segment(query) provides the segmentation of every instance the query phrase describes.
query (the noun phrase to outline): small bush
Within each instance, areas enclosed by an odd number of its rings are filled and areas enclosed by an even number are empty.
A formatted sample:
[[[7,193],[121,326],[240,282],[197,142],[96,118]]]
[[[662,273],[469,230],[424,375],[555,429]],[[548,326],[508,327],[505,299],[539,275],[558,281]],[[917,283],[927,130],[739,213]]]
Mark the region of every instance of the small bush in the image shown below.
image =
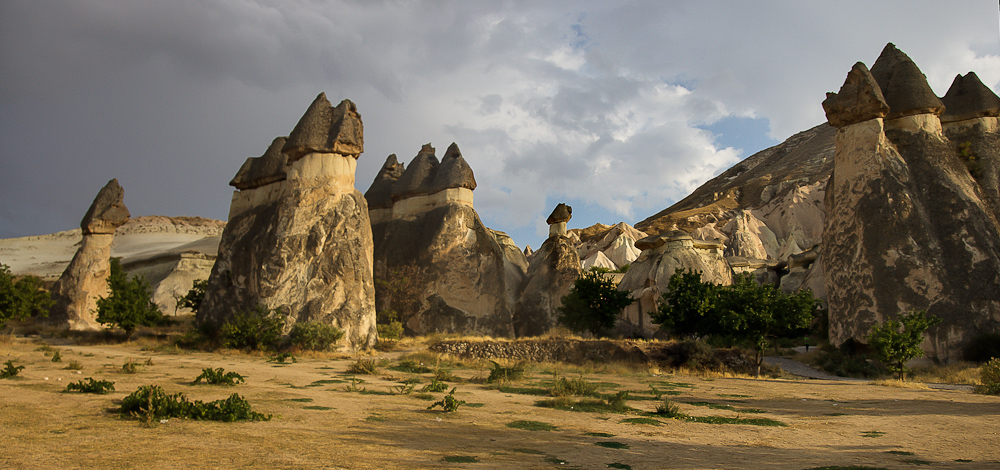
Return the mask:
[[[129,279],[123,270],[118,258],[112,258],[108,280],[109,296],[97,299],[97,312],[96,321],[101,324],[121,328],[126,333],[126,340],[130,339],[138,326],[153,326],[161,324],[167,320],[156,304],[151,300],[152,290],[148,281],[141,275]]]
[[[134,374],[139,372],[143,366],[142,364],[130,361],[132,359],[128,359],[122,366],[122,372],[129,374]]]
[[[60,351],[56,350],[53,354],[51,360],[51,362],[57,363],[58,362],[62,362],[62,359]]]
[[[990,394],[1000,394],[1000,358],[994,358],[981,367],[981,384],[976,389],[977,393]]]
[[[397,321],[392,321],[386,324],[377,324],[376,326],[379,339],[386,341],[395,341],[401,338],[403,334],[403,326],[401,322]]]
[[[427,409],[430,410],[438,406],[440,406],[444,412],[454,412],[458,410],[459,406],[467,403],[463,400],[459,400],[454,397],[454,394],[457,388],[453,388],[450,393],[444,396],[441,400],[430,405]]]
[[[179,308],[188,308],[193,312],[197,313],[205,297],[208,284],[208,279],[202,280],[195,280],[191,289],[182,297],[178,299],[177,306]]]
[[[65,368],[67,370],[82,370],[83,368],[83,364],[76,360],[71,360]]]
[[[203,368],[201,374],[190,384],[201,384],[203,379],[205,384],[234,386],[245,381],[243,376],[234,372],[225,372],[223,368],[213,369],[215,368]]]
[[[317,351],[322,351],[330,349],[333,346],[344,336],[344,331],[332,325],[314,321],[307,322],[298,322],[293,325],[289,335],[289,339],[293,347],[304,350]]]
[[[509,367],[505,367],[494,361],[490,361],[493,365],[490,374],[486,380],[487,383],[501,383],[523,379],[524,373],[524,368],[523,364],[519,364]]]
[[[278,311],[269,309],[263,305],[259,305],[252,310],[239,312],[226,322],[221,329],[221,333],[223,345],[230,348],[251,350],[276,349],[285,323],[285,317]]]
[[[347,373],[367,375],[374,375],[379,373],[379,369],[376,360],[372,359],[358,359],[356,362],[348,367]]]
[[[114,382],[103,380],[97,381],[89,377],[74,383],[68,384],[65,391],[68,392],[77,391],[81,393],[106,394],[114,390]]]
[[[413,359],[401,359],[398,365],[391,369],[402,372],[422,374],[432,372],[432,369],[424,365],[424,364]]]
[[[208,420],[225,422],[270,420],[272,416],[253,411],[249,403],[237,394],[231,395],[228,399],[209,402],[189,401],[181,392],[170,396],[159,386],[147,385],[141,387],[123,399],[120,412],[124,415],[148,421],[170,418],[184,418],[198,420]]]
[[[4,363],[5,366],[3,370],[0,370],[0,379],[12,378],[17,376],[26,366],[14,366],[12,360],[9,360]]]
[[[599,396],[597,392],[598,386],[583,379],[579,378],[567,380],[564,376],[555,381],[550,391],[550,395],[554,397],[575,396],[590,396],[594,397]]]
[[[274,355],[268,357],[268,361],[278,363],[284,364],[288,359],[292,363],[296,363],[297,361],[294,355],[288,352],[284,352]]]
[[[675,404],[669,400],[664,400],[661,404],[657,405],[656,409],[655,414],[668,418],[683,418],[687,416],[684,413],[680,412],[679,406]]]
[[[425,386],[421,389],[421,392],[442,392],[447,390],[448,385],[445,383],[436,379],[432,379],[430,383]]]

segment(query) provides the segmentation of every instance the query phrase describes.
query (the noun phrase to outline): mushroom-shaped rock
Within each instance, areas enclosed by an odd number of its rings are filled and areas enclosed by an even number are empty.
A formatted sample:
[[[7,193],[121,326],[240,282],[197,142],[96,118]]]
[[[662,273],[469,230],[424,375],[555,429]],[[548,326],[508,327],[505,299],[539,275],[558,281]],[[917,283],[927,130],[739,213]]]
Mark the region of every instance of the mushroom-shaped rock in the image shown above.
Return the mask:
[[[389,208],[393,205],[391,199],[393,187],[404,172],[404,165],[398,162],[395,154],[390,154],[383,165],[369,189],[365,194],[369,209]]]
[[[123,201],[124,195],[124,190],[115,178],[109,181],[98,193],[81,222],[81,227],[83,234],[113,234],[115,230],[129,219],[130,214]]]
[[[429,144],[425,144],[418,155],[413,159],[397,181],[392,191],[392,200],[394,201],[420,195],[431,194],[433,183],[440,164],[435,154],[435,149]]]
[[[941,122],[953,122],[984,117],[993,117],[1000,116],[1000,98],[988,87],[983,84],[974,72],[970,72],[964,76],[957,75],[947,93],[941,100],[947,108],[941,118]]]
[[[546,223],[550,225],[568,222],[572,217],[572,207],[567,205],[564,203],[559,203],[546,220]]]
[[[822,104],[830,124],[838,128],[876,118],[885,117],[889,112],[889,108],[878,85],[870,72],[862,62],[857,62],[849,73],[843,85],[838,93],[827,93],[827,97]]]
[[[476,183],[473,172],[471,168],[464,159],[456,143],[453,142],[448,148],[442,159],[439,167],[432,184],[432,192],[436,192],[442,190],[452,188],[466,188],[473,191],[476,187]]]
[[[287,154],[290,161],[294,161],[310,153],[334,153],[357,158],[363,151],[363,123],[354,103],[345,99],[335,108],[330,104],[324,93],[320,93],[301,118],[290,134],[282,151]]]
[[[887,119],[893,119],[905,116],[920,114],[933,114],[940,115],[945,109],[944,105],[934,93],[927,82],[926,78],[913,61],[904,53],[895,47],[892,43],[888,43],[871,69],[871,74],[880,87],[884,98],[890,109]]]
[[[287,156],[281,152],[286,142],[287,137],[277,137],[272,142],[263,155],[259,157],[251,157],[246,160],[229,184],[240,190],[257,188],[275,182],[285,180],[286,173]]]

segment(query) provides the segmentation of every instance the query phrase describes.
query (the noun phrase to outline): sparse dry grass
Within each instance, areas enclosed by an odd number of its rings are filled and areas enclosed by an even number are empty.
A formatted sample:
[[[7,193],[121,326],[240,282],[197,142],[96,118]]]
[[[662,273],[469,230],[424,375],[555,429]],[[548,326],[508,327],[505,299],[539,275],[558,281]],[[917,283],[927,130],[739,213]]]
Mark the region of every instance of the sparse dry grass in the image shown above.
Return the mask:
[[[975,386],[980,384],[980,366],[972,363],[960,362],[949,364],[949,365],[914,368],[912,375],[912,380],[927,383],[941,383],[971,385]]]
[[[916,381],[901,381],[897,379],[882,379],[873,381],[867,383],[873,385],[905,389],[924,390],[930,389],[924,383]]]

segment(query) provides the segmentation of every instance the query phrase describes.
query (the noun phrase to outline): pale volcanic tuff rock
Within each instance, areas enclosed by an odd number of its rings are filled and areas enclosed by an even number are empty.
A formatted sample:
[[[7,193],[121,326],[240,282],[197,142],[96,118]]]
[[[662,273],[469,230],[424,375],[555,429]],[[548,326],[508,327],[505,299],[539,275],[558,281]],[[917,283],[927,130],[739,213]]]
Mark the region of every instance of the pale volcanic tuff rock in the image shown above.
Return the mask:
[[[545,333],[556,324],[558,309],[562,304],[562,297],[568,294],[580,274],[581,262],[573,239],[564,235],[555,234],[549,236],[531,257],[522,290],[515,309],[513,320],[513,326],[516,337],[535,336]]]
[[[275,182],[286,180],[288,157],[281,151],[287,141],[287,137],[276,137],[261,157],[249,157],[241,167],[234,178],[230,181],[229,185],[241,190],[258,188]]]
[[[418,279],[408,281],[418,286],[419,305],[416,312],[399,312],[406,331],[412,334],[424,334],[436,332],[474,333],[510,337],[512,312],[527,263],[523,254],[506,234],[488,229],[482,223],[474,209],[472,192],[476,186],[473,172],[453,142],[440,163],[431,144],[425,144],[406,169],[391,155],[367,193],[372,209],[376,278],[393,282],[392,276],[409,268]]]
[[[922,92],[927,82],[907,57],[889,44],[871,70],[877,81],[889,87],[883,92],[890,107],[889,116],[900,116],[885,122],[880,118],[843,126],[837,131],[835,166],[826,194],[826,219],[821,256],[828,295],[831,342],[838,344],[850,338],[864,341],[872,326],[905,311],[923,309],[943,319],[943,323],[929,331],[925,344],[928,354],[944,361],[959,359],[960,348],[976,335],[1000,329],[1000,226],[982,197],[983,191],[957,155],[956,145],[944,137],[937,115],[942,111]],[[992,131],[979,129],[986,136]],[[900,102],[903,110],[893,108]]]
[[[110,256],[115,230],[129,219],[130,214],[123,201],[124,191],[116,179],[111,179],[98,193],[81,222],[81,228],[83,237],[81,245],[52,290],[56,304],[51,311],[51,320],[74,330],[91,330],[101,328],[96,320],[97,298],[109,295],[107,280],[110,273]]]
[[[625,223],[621,222],[613,226],[598,224],[583,230],[575,229],[569,231],[579,236],[581,242],[577,248],[579,256],[583,261],[583,268],[588,269],[593,266],[605,267],[614,270],[629,264],[639,257],[641,250],[635,247],[635,241],[644,238],[648,235]]]
[[[941,118],[946,136],[957,147],[960,158],[967,161],[995,218],[1000,221],[1000,133],[997,132],[1000,127],[1000,98],[981,82],[973,71],[964,76],[958,74],[943,100],[947,108]]]
[[[847,125],[866,121],[871,119],[885,117],[889,112],[889,107],[884,98],[880,87],[863,62],[857,62],[849,73],[843,85],[838,93],[827,93],[827,99],[823,101],[822,105],[827,114],[830,125],[838,128]]]
[[[235,192],[229,221],[224,231],[204,302],[198,313],[199,321],[221,324],[239,311],[252,309],[258,304],[287,313],[286,333],[296,321],[318,321],[336,326],[345,331],[345,339],[352,349],[374,346],[376,339],[371,228],[366,200],[354,187],[356,159],[363,150],[363,125],[355,105],[346,99],[334,108],[321,92],[293,130],[282,148],[288,162],[285,179]]]

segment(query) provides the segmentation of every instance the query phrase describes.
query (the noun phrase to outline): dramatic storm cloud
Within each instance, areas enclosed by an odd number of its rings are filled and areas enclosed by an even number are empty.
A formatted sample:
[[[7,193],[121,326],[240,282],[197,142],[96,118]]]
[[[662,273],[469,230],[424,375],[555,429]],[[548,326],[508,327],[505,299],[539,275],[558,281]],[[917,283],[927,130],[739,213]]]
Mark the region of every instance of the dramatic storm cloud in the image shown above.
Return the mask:
[[[1000,85],[1000,43],[996,3],[991,1],[697,2],[244,1],[234,0],[170,1],[120,0],[62,1],[6,0],[0,10],[0,238],[45,233],[76,227],[95,193],[114,176],[126,189],[126,203],[135,215],[195,215],[225,220],[232,190],[226,184],[246,157],[260,155],[275,136],[287,135],[316,94],[324,90],[331,100],[353,99],[364,119],[366,146],[358,166],[357,187],[364,192],[389,153],[408,163],[424,143],[431,142],[441,153],[454,140],[477,175],[476,208],[488,226],[511,233],[519,244],[538,245],[545,234],[544,218],[557,201],[575,205],[573,227],[624,220],[633,223],[666,207],[742,158],[823,121],[823,93],[837,90],[855,61],[872,63],[886,42],[894,42],[920,66],[937,94],[944,95],[954,75],[974,70],[989,87]]]

